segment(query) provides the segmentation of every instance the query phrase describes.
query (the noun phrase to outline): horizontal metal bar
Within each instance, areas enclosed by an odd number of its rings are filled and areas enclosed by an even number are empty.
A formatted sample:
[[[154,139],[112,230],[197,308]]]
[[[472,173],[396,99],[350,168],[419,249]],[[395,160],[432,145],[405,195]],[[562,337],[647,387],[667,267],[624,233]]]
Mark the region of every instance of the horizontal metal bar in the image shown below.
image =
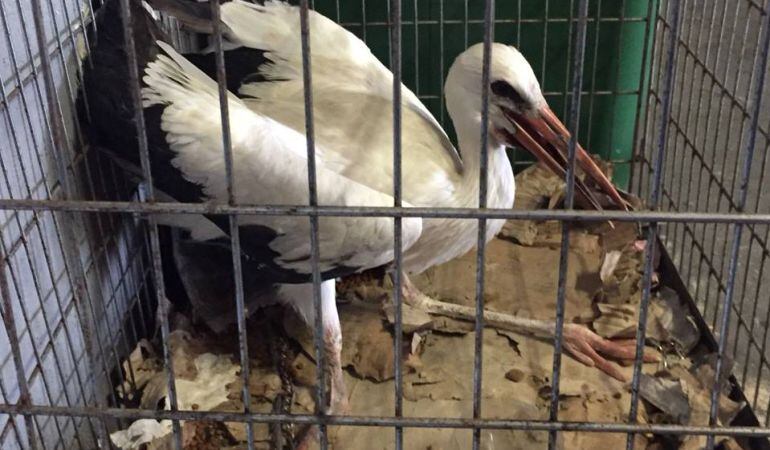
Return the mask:
[[[682,222],[715,223],[770,224],[770,214],[699,212],[639,211],[634,212],[614,211],[550,210],[517,210],[503,209],[396,207],[338,206],[250,205],[231,206],[224,204],[202,203],[144,203],[120,201],[79,201],[57,200],[7,199],[0,199],[0,210],[40,210],[143,214],[192,214],[223,215],[236,214],[248,216],[279,216],[366,217],[406,217],[486,219],[586,221],[651,222],[678,223]]]
[[[576,18],[570,19],[569,17],[557,18],[550,17],[546,19],[540,18],[502,19],[495,19],[493,24],[507,24],[530,23],[543,24],[544,20],[550,23],[560,23],[577,22]],[[448,25],[483,24],[484,19],[471,19],[467,20],[461,19],[443,19],[445,20],[417,19],[417,25]],[[390,26],[390,23],[386,21],[365,22],[367,23],[355,22],[341,22],[342,27],[359,27],[364,26],[368,27],[375,26]],[[602,23],[609,22],[613,22],[617,23],[621,22],[621,17],[604,17],[597,20]],[[646,17],[626,17],[622,22],[642,22],[646,21]],[[415,26],[415,20],[405,20],[401,22],[401,26]],[[597,22],[596,18],[587,18],[589,23]]]
[[[649,424],[637,424],[586,422],[551,422],[536,420],[417,417],[352,416],[291,414],[253,413],[248,414],[235,412],[177,410],[156,410],[80,407],[64,407],[37,405],[26,406],[0,403],[0,414],[81,417],[125,419],[188,420],[201,421],[314,424],[374,427],[437,428],[467,429],[472,428],[541,431],[569,431],[619,433],[627,432],[678,435],[715,435],[761,437],[770,437],[770,428],[738,426],[734,427],[719,427]]]
[[[639,95],[639,89],[626,89],[624,90],[613,90],[581,91],[581,96],[590,96],[588,95],[601,96],[626,95]],[[554,91],[542,91],[543,95],[546,97],[563,97],[565,96],[570,97],[574,96],[572,92]],[[424,100],[438,100],[442,99],[442,96],[433,94],[420,94],[417,99]]]

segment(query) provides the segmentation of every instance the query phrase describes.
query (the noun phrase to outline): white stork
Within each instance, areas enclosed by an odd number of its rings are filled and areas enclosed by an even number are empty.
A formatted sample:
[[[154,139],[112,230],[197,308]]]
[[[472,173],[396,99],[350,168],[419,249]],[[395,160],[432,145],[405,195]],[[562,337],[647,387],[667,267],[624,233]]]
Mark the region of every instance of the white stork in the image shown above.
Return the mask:
[[[308,187],[304,105],[298,8],[273,0],[261,5],[236,0],[220,5],[225,41],[236,199],[239,204],[308,204]],[[392,73],[376,59],[362,41],[332,21],[311,10],[310,25],[318,194],[319,204],[342,206],[393,206]],[[143,97],[156,185],[178,201],[227,201],[219,102],[213,54],[180,56],[172,47],[155,39],[163,38],[149,21],[135,20],[134,26],[144,77]],[[405,207],[477,207],[479,186],[482,73],[482,45],[477,44],[464,51],[453,63],[445,84],[446,106],[457,131],[459,153],[433,116],[409,89],[403,86],[402,189]],[[517,145],[527,149],[563,177],[569,133],[548,106],[531,67],[515,47],[495,43],[491,48],[488,163],[488,208],[512,208],[514,196],[514,177],[504,147]],[[340,359],[341,333],[335,302],[335,278],[387,264],[394,259],[392,218],[324,217],[320,219],[323,326],[331,378],[331,412],[343,412],[346,399]],[[308,218],[301,217],[244,216],[240,220],[245,282],[277,286],[271,297],[294,307],[309,325],[314,323]],[[460,256],[475,247],[478,220],[446,218],[403,219],[403,298],[434,313],[473,319],[474,309],[440,302],[422,295],[407,277]],[[92,57],[90,97],[102,95],[90,103],[111,119],[94,118],[101,141],[134,152],[117,125],[115,102],[127,101],[117,79],[125,69],[112,55],[115,45],[100,34],[100,44]],[[615,358],[633,359],[634,346],[602,339],[582,325],[570,324],[564,326],[564,348],[576,359],[622,380],[621,372],[598,353]],[[191,240],[217,249],[228,242],[226,217],[176,218],[169,216],[163,222],[189,229]],[[554,335],[554,322],[531,320],[499,313],[488,313],[489,324],[545,337]],[[206,22],[207,6],[156,0],[157,6],[166,8],[201,31],[211,31]],[[625,208],[622,198],[581,147],[577,147],[577,161],[584,172],[619,206]],[[576,179],[578,199],[588,206],[599,207],[581,180]],[[501,229],[504,220],[488,220],[487,241]]]

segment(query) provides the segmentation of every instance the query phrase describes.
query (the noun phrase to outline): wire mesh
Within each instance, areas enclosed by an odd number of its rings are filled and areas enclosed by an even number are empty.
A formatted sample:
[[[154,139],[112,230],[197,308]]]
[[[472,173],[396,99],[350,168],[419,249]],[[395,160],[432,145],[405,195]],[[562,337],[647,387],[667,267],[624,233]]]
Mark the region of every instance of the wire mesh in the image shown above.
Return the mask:
[[[715,2],[708,8],[698,8],[686,1],[682,8],[682,25],[675,37],[677,57],[671,116],[664,124],[668,131],[661,208],[670,211],[709,211],[731,213],[761,213],[767,210],[763,187],[766,167],[768,108],[766,98],[764,49],[767,27],[765,10],[758,2]],[[768,369],[766,352],[766,300],[762,298],[766,253],[767,227],[751,225],[745,227],[703,223],[667,225],[661,231],[662,237],[710,327],[720,336],[726,336],[727,355],[735,360],[738,379],[755,411],[767,422],[768,393],[765,373]],[[662,127],[660,117],[662,85],[659,77],[663,38],[674,31],[670,16],[658,13],[656,17],[655,44],[646,116],[641,120],[638,189],[645,190],[650,172],[650,148],[644,141],[655,136],[651,126]],[[718,326],[726,319],[734,323],[729,331]],[[729,279],[732,268],[741,272],[736,280]],[[747,173],[740,171],[744,164],[753,169]],[[745,192],[746,204],[740,200]],[[725,304],[730,312],[724,315]]]
[[[181,420],[216,420],[248,423],[248,448],[254,448],[252,424],[289,422],[318,425],[321,448],[327,448],[327,425],[394,427],[396,448],[404,447],[404,427],[466,428],[473,430],[473,448],[481,448],[481,429],[549,430],[549,448],[556,448],[559,434],[566,431],[629,433],[628,448],[633,448],[635,433],[685,434],[722,435],[770,437],[770,391],[767,387],[770,306],[763,290],[770,235],[770,212],[763,187],[770,136],[770,90],[765,81],[770,40],[770,7],[755,0],[651,0],[640,10],[637,2],[569,1],[459,1],[299,2],[308,158],[309,206],[247,205],[236,203],[221,27],[213,27],[229,197],[225,205],[155,202],[135,51],[128,51],[144,184],[134,192],[122,167],[107,155],[86,145],[78,118],[77,98],[89,95],[79,85],[81,62],[100,33],[86,34],[96,15],[89,5],[76,0],[1,1],[0,10],[3,28],[2,105],[4,117],[0,149],[3,183],[0,187],[0,289],[4,330],[0,335],[0,442],[4,448],[92,448],[107,445],[107,431],[136,418],[173,419],[175,448],[182,449]],[[395,354],[401,350],[401,219],[407,217],[459,217],[478,221],[476,311],[472,417],[452,419],[403,417],[401,359],[396,358],[396,407],[392,417],[328,416],[321,406],[315,415],[260,414],[249,411],[248,354],[238,218],[251,215],[291,215],[309,218],[315,307],[316,405],[324,405],[326,384],[318,242],[319,217],[394,217],[396,329]],[[490,45],[493,40],[517,44],[529,57],[553,109],[562,112],[571,131],[566,211],[493,210],[486,208],[486,156],[482,156],[478,208],[406,208],[401,206],[401,80],[410,86],[447,128],[442,87],[448,61],[469,44],[484,39],[481,150],[486,154],[488,134]],[[561,343],[569,223],[575,221],[630,221],[648,225],[647,251],[629,424],[563,422],[558,416]],[[563,226],[550,416],[548,421],[484,418],[481,411],[485,222],[493,218],[560,220]],[[393,71],[394,203],[392,208],[319,206],[317,199],[310,48],[315,45],[306,17],[311,6],[358,34]],[[244,405],[242,413],[178,411],[168,345],[169,323],[156,218],[159,213],[226,215],[229,219]],[[718,340],[717,380],[728,359],[736,359],[734,374],[763,426],[715,427],[717,391],[713,392],[710,427],[639,424],[636,417],[646,306],[650,296],[653,244],[661,239]],[[649,201],[652,212],[572,211],[575,142],[583,140],[617,165],[616,179]],[[169,410],[137,409],[126,400],[135,392],[133,367],[120,365],[139,339],[153,334],[160,327],[168,376]],[[162,18],[179,48],[194,49],[194,40],[171,18]],[[624,29],[641,39],[634,50],[620,40],[608,45],[607,29],[624,35]],[[126,41],[134,45],[128,22],[130,0],[120,0]],[[630,68],[622,55],[637,52],[640,60]],[[212,1],[212,17],[219,17],[219,1]],[[614,63],[603,69],[600,62],[614,54]],[[630,85],[621,72],[637,72]],[[623,148],[634,151],[633,160],[623,156]],[[515,162],[530,164],[514,152]]]

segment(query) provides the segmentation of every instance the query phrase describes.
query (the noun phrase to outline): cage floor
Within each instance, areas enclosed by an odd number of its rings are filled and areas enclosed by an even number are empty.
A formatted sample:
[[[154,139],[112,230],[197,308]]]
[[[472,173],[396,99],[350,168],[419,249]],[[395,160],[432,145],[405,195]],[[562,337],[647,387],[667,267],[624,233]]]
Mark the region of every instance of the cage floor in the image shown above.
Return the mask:
[[[610,337],[629,336],[635,332],[643,257],[634,224],[596,224],[590,227],[575,226],[570,235],[565,321],[589,324],[600,334]],[[473,323],[430,316],[404,306],[404,415],[408,417],[472,417]],[[388,315],[392,287],[383,275],[374,273],[339,282],[338,303],[343,335],[343,362],[352,415],[388,416],[394,412],[394,343]],[[560,223],[508,222],[502,233],[487,246],[485,302],[489,309],[535,319],[552,320],[554,316],[561,233]],[[688,349],[688,357],[666,355],[666,363],[645,363],[640,421],[704,425],[708,423],[709,389],[713,374],[708,363],[709,347],[703,345],[695,320],[675,321],[687,315],[687,306],[674,295],[676,305],[666,307],[661,288],[652,300],[647,335],[660,340],[677,340]],[[250,386],[252,412],[273,412],[278,398],[291,397],[291,413],[308,413],[314,410],[312,387],[315,379],[311,331],[291,312],[274,308],[255,315],[249,321],[249,343],[252,356]],[[550,341],[487,327],[483,340],[482,417],[547,420],[550,401],[553,349]],[[236,333],[216,337],[181,318],[170,343],[177,376],[180,409],[242,410]],[[559,419],[564,421],[627,422],[631,396],[628,385],[565,355],[562,360]],[[475,303],[475,251],[428,271],[413,280],[424,293],[440,300],[468,305]],[[135,399],[143,407],[157,407],[165,395],[165,380],[157,354],[147,342],[130,359],[140,393]],[[183,429],[185,449],[241,448],[246,438],[244,424],[185,423]],[[393,449],[394,431],[386,427],[329,427],[329,437],[334,449]],[[404,449],[465,449],[471,447],[471,429],[404,429]],[[531,449],[547,447],[547,432],[482,431],[482,449]],[[533,202],[555,203],[560,187],[543,178],[536,168],[519,177],[518,207],[531,207]],[[561,449],[625,448],[626,434],[560,432]],[[170,424],[148,421],[133,425],[133,432],[114,435],[129,449],[144,437],[156,450],[169,444]],[[701,449],[706,438],[690,437],[681,440],[638,435],[636,449]],[[722,395],[720,417],[724,423],[732,422],[744,405]],[[266,425],[255,425],[255,441],[267,449],[274,436]],[[753,448],[725,439],[726,448]],[[629,380],[633,367],[621,368]]]

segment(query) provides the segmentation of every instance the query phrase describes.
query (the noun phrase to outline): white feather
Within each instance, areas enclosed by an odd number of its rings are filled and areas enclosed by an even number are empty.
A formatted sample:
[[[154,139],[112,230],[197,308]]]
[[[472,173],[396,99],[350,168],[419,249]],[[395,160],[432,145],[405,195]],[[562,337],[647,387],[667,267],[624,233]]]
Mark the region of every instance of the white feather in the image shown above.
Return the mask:
[[[149,64],[145,71],[143,97],[144,105],[165,104],[160,125],[171,148],[177,154],[172,163],[188,180],[201,185],[208,199],[223,202],[227,200],[227,194],[217,84],[164,42],[159,44],[165,53]],[[275,204],[308,205],[308,188],[306,142],[303,135],[246,107],[239,98],[228,94],[236,200],[242,204]],[[323,271],[341,265],[366,269],[384,264],[393,259],[393,219],[387,218],[321,217],[320,222],[320,252]],[[328,167],[324,159],[325,150],[319,146],[316,153],[318,201],[322,205],[347,206],[393,206],[393,198],[341,175]],[[311,269],[306,257],[310,254],[309,221],[304,217],[247,216],[242,218],[241,225],[265,225],[276,231],[280,235],[269,245],[281,255],[279,264],[308,274]],[[404,218],[403,223],[404,249],[409,248],[419,237],[422,227],[420,218]]]

